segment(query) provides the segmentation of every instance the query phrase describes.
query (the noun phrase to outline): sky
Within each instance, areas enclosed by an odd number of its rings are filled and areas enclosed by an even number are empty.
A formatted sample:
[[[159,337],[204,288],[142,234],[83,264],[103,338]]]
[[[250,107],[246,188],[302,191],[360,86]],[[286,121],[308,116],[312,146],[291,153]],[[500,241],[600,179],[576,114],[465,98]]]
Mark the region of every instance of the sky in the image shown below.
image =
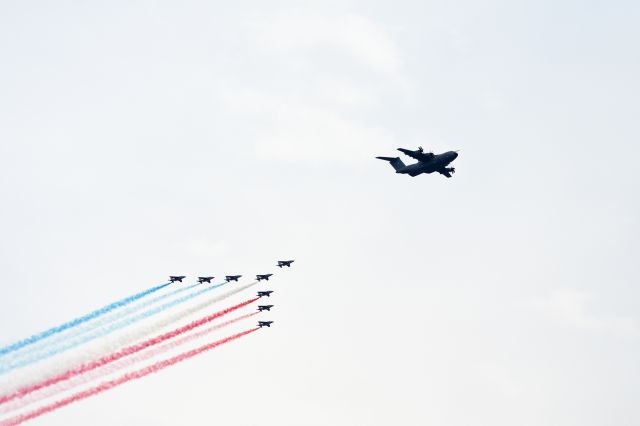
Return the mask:
[[[638,176],[640,95],[639,4],[628,1],[337,1],[213,2],[209,1],[3,2],[0,6],[0,291],[0,344],[6,344],[163,281],[169,276],[273,273],[274,326],[175,367],[43,417],[32,424],[277,425],[476,425],[623,426],[640,424],[636,393],[640,383],[640,291],[637,286],[640,266],[640,180]],[[397,156],[396,147],[460,151],[454,177],[398,175],[375,156]],[[280,271],[274,264],[280,258],[296,258],[293,269]]]

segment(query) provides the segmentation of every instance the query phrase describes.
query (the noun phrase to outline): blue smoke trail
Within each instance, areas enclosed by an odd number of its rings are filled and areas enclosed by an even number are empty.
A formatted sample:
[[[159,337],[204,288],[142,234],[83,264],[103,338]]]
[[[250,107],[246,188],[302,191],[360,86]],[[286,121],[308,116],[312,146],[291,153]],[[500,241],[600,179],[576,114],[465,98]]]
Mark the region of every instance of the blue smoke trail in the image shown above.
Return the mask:
[[[200,285],[200,283],[196,283],[188,286],[182,287],[149,300],[146,300],[142,303],[114,312],[109,315],[102,316],[91,322],[68,330],[66,333],[59,333],[47,340],[43,341],[41,345],[33,345],[25,348],[25,350],[13,355],[13,357],[22,357],[32,353],[41,351],[46,347],[51,347],[71,338],[78,336],[119,319],[121,319],[131,314],[139,311],[154,304]]]
[[[139,299],[157,291],[169,285],[171,283],[166,283],[158,286],[153,287],[141,292],[110,304],[83,316],[29,337],[4,347],[0,349],[0,356],[7,354],[61,332],[70,328],[74,327],[98,317],[114,310],[118,308],[129,304]]]
[[[65,343],[58,347],[45,352],[36,353],[10,362],[6,362],[0,365],[0,374],[6,373],[16,368],[22,367],[58,354],[93,340],[97,338],[105,336],[115,331],[157,314],[200,295],[227,284],[227,282],[207,287],[203,289],[184,296],[155,308],[145,311],[140,314],[106,326],[101,329]]]

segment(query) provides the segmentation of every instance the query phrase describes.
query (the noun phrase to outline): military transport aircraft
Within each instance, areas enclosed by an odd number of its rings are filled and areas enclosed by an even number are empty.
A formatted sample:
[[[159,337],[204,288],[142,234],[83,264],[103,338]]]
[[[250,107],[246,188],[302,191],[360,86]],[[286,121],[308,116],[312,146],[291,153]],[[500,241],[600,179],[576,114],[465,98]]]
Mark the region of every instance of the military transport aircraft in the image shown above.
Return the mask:
[[[187,277],[185,276],[170,276],[169,279],[171,283],[175,282],[177,281],[182,282],[183,279]]]
[[[278,261],[278,265],[277,266],[281,268],[284,266],[291,267],[291,264],[295,261],[293,260],[288,260],[284,261]]]
[[[201,283],[208,282],[206,283],[211,283],[211,280],[216,277],[210,276],[212,277],[198,277],[198,282]]]
[[[236,283],[241,276],[242,278],[242,275],[229,275],[225,277],[226,281],[228,282],[232,281],[236,281]]]
[[[270,276],[274,275],[272,274],[265,274],[263,275],[257,275],[256,278],[257,281],[266,280],[268,281]]]
[[[270,309],[275,305],[259,305],[258,307],[258,311],[270,311]]]
[[[265,326],[270,328],[270,325],[275,321],[259,321],[258,324],[259,327],[261,328]]]
[[[419,161],[413,164],[405,165],[399,157],[375,157],[389,162],[397,173],[402,174],[407,174],[413,177],[423,173],[431,174],[429,173],[437,172],[449,178],[450,178],[455,171],[454,167],[446,167],[459,156],[456,151],[450,151],[440,154],[435,154],[432,152],[424,152],[421,146],[415,151],[402,148],[398,148],[399,151]]]
[[[259,291],[258,290],[257,295],[259,298],[264,296],[269,297],[270,297],[270,294],[274,292],[272,291]]]

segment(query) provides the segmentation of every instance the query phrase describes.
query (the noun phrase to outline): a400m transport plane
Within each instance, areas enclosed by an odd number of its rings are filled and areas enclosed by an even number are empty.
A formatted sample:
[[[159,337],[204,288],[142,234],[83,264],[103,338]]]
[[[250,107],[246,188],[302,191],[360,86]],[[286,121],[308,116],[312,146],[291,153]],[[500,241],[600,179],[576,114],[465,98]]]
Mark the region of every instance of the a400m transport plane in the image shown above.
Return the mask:
[[[407,174],[413,177],[423,173],[429,174],[435,172],[437,172],[449,178],[450,178],[455,171],[454,167],[446,167],[459,156],[456,151],[450,151],[440,154],[435,154],[432,152],[424,152],[423,148],[421,147],[414,151],[402,148],[398,148],[399,151],[419,161],[413,164],[405,165],[399,157],[375,157],[378,159],[384,160],[389,162],[398,174]]]

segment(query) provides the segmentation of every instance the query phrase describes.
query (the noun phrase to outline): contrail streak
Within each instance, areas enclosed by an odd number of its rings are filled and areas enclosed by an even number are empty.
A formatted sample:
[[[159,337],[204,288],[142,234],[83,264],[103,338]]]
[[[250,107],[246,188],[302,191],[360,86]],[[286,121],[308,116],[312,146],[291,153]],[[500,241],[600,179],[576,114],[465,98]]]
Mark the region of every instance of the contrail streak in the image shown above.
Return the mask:
[[[199,282],[188,286],[182,287],[154,298],[146,300],[142,303],[119,310],[108,315],[101,316],[95,320],[67,330],[64,332],[58,333],[50,338],[33,345],[23,348],[23,351],[19,351],[12,356],[13,359],[44,350],[45,347],[51,347],[63,341],[90,331],[106,324],[112,323],[116,320],[121,319],[131,314],[139,311],[147,307],[155,304],[163,300],[201,285]]]
[[[115,379],[104,382],[94,387],[87,389],[48,405],[43,406],[32,411],[1,421],[0,426],[13,426],[35,418],[63,407],[90,397],[104,392],[125,383],[136,380],[191,358],[205,352],[249,334],[258,330],[260,328],[256,327],[194,349],[164,360],[159,361],[151,365],[135,371],[127,373]]]
[[[76,365],[84,363],[101,354],[113,352],[125,346],[142,339],[148,335],[157,333],[167,326],[210,306],[211,305],[224,300],[257,284],[257,280],[253,282],[237,288],[224,294],[210,298],[197,305],[195,305],[189,308],[161,318],[157,321],[145,327],[140,328],[119,336],[115,339],[105,340],[104,343],[90,350],[86,350],[77,353],[75,357],[70,357],[55,363],[48,363],[39,367],[39,370],[30,369],[22,373],[22,377],[9,376],[0,386],[8,392],[13,392],[9,389],[16,389],[24,387],[25,382],[30,383],[43,381],[48,378],[59,374],[72,368]]]
[[[22,397],[30,393],[38,390],[72,378],[112,363],[121,359],[137,353],[195,329],[227,314],[233,312],[258,300],[258,298],[253,298],[194,321],[186,325],[134,345],[129,346],[118,351],[102,357],[94,361],[82,364],[65,372],[38,383],[20,389],[10,394],[0,396],[0,404],[3,404],[13,399]]]
[[[4,347],[0,349],[0,355],[4,355],[39,341],[53,335],[91,320],[116,309],[131,303],[139,299],[157,291],[169,285],[171,283],[166,283],[148,289],[110,304],[85,315],[60,325],[39,333],[33,335],[27,338]]]
[[[81,366],[64,374],[35,385],[21,389],[13,394],[0,397],[0,414],[4,415],[12,411],[16,411],[41,400],[72,389],[118,371],[148,360],[180,346],[184,345],[213,332],[258,314],[258,312],[252,312],[190,334],[178,339],[172,340],[164,344],[148,348],[133,356],[129,356],[101,367],[98,366],[83,373],[79,372]],[[21,398],[16,401],[5,403],[15,398]]]
[[[16,368],[22,367],[58,354],[98,338],[103,337],[115,331],[164,311],[172,307],[185,302],[193,298],[226,284],[226,282],[221,284],[210,286],[196,292],[186,295],[155,308],[145,311],[140,314],[115,323],[109,324],[94,332],[86,335],[80,336],[76,339],[64,342],[62,345],[45,351],[27,355],[16,360],[11,360],[0,365],[0,375]]]

